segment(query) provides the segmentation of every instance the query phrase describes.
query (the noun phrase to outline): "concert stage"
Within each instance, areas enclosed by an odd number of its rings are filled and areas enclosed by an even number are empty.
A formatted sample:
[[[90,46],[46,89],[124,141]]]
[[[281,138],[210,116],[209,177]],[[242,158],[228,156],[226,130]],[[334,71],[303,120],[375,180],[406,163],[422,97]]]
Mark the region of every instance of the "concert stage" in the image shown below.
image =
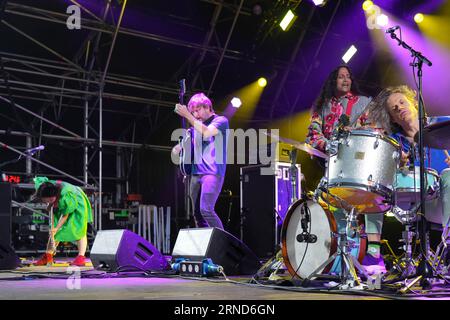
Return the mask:
[[[259,277],[257,281],[254,276],[239,276],[187,277],[174,274],[172,270],[165,272],[149,272],[124,271],[119,273],[96,270],[91,266],[78,268],[69,266],[67,259],[56,259],[55,266],[25,266],[12,270],[4,270],[0,272],[0,300],[167,300],[174,301],[197,300],[213,302],[224,301],[235,303],[248,301],[289,300],[301,301],[320,300],[346,300],[350,301],[373,300],[437,300],[450,298],[450,288],[438,283],[434,284],[430,290],[422,291],[417,287],[418,283],[414,285],[404,293],[397,292],[402,288],[401,283],[385,284],[381,282],[381,288],[347,289],[339,288],[338,280],[325,279],[312,281],[309,286],[304,287],[287,273],[278,275],[277,280],[271,281],[266,277]],[[385,280],[395,279],[392,275]]]

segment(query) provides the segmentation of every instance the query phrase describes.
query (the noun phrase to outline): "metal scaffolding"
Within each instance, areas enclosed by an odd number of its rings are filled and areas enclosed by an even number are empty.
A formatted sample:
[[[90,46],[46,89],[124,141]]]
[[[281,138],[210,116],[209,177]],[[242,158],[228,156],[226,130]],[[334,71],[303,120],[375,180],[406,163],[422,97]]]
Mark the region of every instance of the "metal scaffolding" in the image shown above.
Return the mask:
[[[128,28],[121,26],[122,18],[126,13],[127,1],[121,1],[119,7],[112,0],[105,0],[101,18],[74,0],[70,1],[77,6],[82,10],[81,24],[89,33],[73,59],[60,53],[49,44],[24,31],[15,16],[41,22],[66,25],[67,14],[51,10],[40,8],[38,4],[32,6],[10,1],[3,1],[0,22],[7,31],[17,35],[20,41],[25,41],[44,50],[51,57],[39,57],[26,54],[24,49],[22,53],[0,51],[2,77],[0,81],[0,99],[4,104],[21,111],[33,117],[29,132],[0,130],[1,135],[25,136],[28,148],[33,138],[78,142],[83,145],[83,175],[82,179],[33,158],[27,158],[27,172],[31,170],[31,163],[35,162],[79,183],[97,190],[100,196],[103,191],[103,162],[102,157],[103,147],[115,147],[117,160],[117,190],[123,189],[123,166],[132,163],[126,163],[122,156],[124,148],[131,152],[131,158],[135,149],[140,148],[162,151],[170,151],[171,147],[141,143],[134,143],[134,133],[132,142],[103,140],[103,113],[121,113],[142,116],[142,107],[131,110],[115,110],[104,108],[103,100],[107,99],[140,105],[156,107],[156,118],[154,123],[158,123],[159,108],[172,108],[174,99],[166,99],[178,95],[178,89],[172,85],[172,81],[164,83],[129,75],[118,74],[109,72],[109,67],[118,36],[138,38],[192,49],[193,53],[172,77],[174,81],[185,70],[196,69],[190,89],[196,88],[198,80],[202,78],[200,66],[208,53],[219,58],[209,89],[211,90],[223,59],[243,60],[253,62],[252,58],[238,51],[229,49],[228,43],[232,35],[236,21],[240,15],[250,15],[249,11],[243,7],[243,1],[237,6],[220,1],[202,1],[215,6],[214,13],[202,44]],[[61,125],[58,120],[62,112],[69,108],[75,108],[84,111],[83,133],[79,134]],[[233,12],[234,18],[226,43],[222,46],[215,34],[219,18],[224,9]],[[106,62],[102,67],[98,61],[101,42],[105,36],[111,38],[108,48]],[[90,169],[90,163],[98,155],[98,174],[93,174]],[[55,119],[50,120],[44,114],[48,108],[53,108]],[[28,104],[39,103],[43,105],[38,112],[32,111]],[[12,151],[21,154],[20,150],[1,142],[3,146]],[[42,132],[43,123],[50,125],[52,129],[47,133]],[[97,211],[102,213],[102,197],[99,196]],[[135,94],[125,95],[117,92],[132,90]],[[92,123],[92,118],[95,113],[98,117],[98,124]],[[117,23],[113,17],[116,11],[120,11]],[[37,124],[41,129],[37,132],[30,132]],[[60,130],[67,135],[55,134],[52,130]],[[26,102],[20,104],[15,102],[16,98]],[[206,88],[205,81],[201,80],[202,88]],[[210,45],[214,37],[217,45]],[[155,128],[150,128],[150,134],[155,133]],[[95,149],[90,151],[89,146],[96,145]],[[109,90],[112,85],[116,90]]]

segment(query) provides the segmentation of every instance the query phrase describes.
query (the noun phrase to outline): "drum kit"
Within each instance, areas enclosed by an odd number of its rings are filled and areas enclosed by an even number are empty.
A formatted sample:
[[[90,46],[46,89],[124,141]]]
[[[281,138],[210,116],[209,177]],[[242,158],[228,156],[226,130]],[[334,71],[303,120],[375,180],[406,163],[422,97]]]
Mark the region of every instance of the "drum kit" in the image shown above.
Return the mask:
[[[420,205],[420,176],[417,168],[399,169],[401,147],[396,141],[372,129],[351,129],[334,134],[330,143],[336,146],[327,154],[315,149],[308,144],[269,134],[275,140],[282,141],[313,156],[326,160],[326,172],[315,191],[308,194],[291,204],[283,222],[281,233],[281,248],[284,264],[293,278],[297,277],[307,283],[312,279],[336,277],[340,280],[339,288],[353,288],[364,287],[359,278],[356,269],[367,279],[370,279],[361,264],[366,252],[367,240],[361,220],[362,215],[366,215],[391,212],[402,224],[405,230],[402,234],[405,254],[394,262],[391,272],[395,271],[403,278],[410,277],[417,269],[413,255],[413,242],[419,231],[414,228]],[[450,148],[450,121],[425,127],[425,146],[445,149]],[[436,199],[439,195],[439,176],[434,169],[426,169],[426,201]],[[441,256],[447,247],[445,241],[448,237],[448,228],[445,227],[442,235],[443,243],[435,250],[435,266],[442,265]],[[441,268],[446,272],[448,267]]]

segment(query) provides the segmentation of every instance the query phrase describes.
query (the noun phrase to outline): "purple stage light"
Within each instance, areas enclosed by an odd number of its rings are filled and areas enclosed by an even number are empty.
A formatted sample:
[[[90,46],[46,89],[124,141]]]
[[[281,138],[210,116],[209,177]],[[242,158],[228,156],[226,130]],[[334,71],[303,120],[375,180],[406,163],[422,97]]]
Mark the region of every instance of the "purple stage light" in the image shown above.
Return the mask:
[[[426,38],[418,31],[411,27],[393,22],[402,26],[401,27],[402,40],[417,51],[420,52],[434,64],[429,68],[425,63],[423,66],[423,95],[425,102],[426,111],[430,116],[439,115],[450,115],[450,106],[446,97],[446,93],[450,91],[450,73],[447,71],[450,70],[450,53],[436,43]],[[398,42],[389,38],[386,40],[394,58],[399,67],[402,71],[404,77],[410,87],[416,89],[412,68],[410,65],[413,59],[409,51],[398,45]]]

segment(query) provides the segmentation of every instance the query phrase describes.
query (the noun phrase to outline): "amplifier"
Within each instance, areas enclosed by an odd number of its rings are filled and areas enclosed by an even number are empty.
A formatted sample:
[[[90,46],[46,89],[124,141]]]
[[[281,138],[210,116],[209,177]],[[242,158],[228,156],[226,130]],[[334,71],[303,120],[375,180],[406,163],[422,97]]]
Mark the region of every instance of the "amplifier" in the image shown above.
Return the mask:
[[[261,152],[269,157],[271,157],[272,161],[279,162],[284,162],[289,163],[291,162],[290,157],[292,151],[294,147],[292,145],[282,142],[277,141],[266,145],[261,145],[257,148],[249,151],[249,163],[261,163],[261,160],[259,156]],[[272,154],[272,147],[274,150],[274,154]]]
[[[291,164],[282,162],[274,162],[274,170],[272,174],[262,174],[261,168],[269,169],[267,165],[258,165],[242,167],[240,171],[240,191],[241,201],[240,205],[241,223],[240,237],[243,242],[260,258],[267,258],[276,254],[280,241],[280,235],[281,227],[289,207],[293,203],[293,198],[299,199],[301,194],[301,172],[299,163],[295,167],[295,194],[293,191],[291,177]]]

